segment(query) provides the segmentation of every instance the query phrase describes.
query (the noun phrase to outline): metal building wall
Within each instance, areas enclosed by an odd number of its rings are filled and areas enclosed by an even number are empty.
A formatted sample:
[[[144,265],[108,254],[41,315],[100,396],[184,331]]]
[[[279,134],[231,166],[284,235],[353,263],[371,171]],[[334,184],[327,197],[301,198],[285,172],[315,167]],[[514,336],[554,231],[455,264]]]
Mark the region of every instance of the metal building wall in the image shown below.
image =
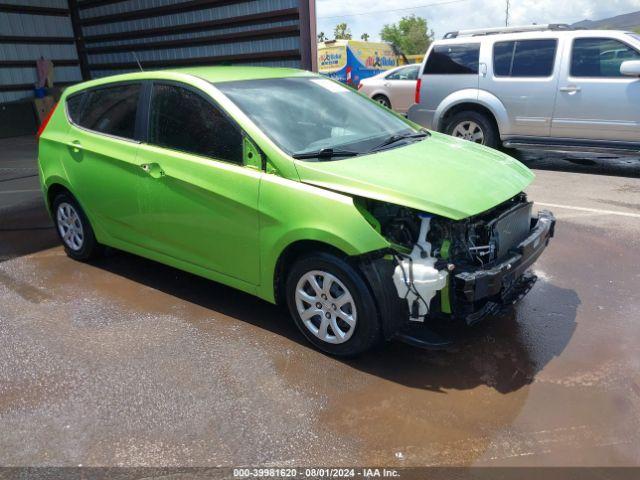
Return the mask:
[[[315,31],[314,0],[69,0],[72,13],[77,11],[77,18],[73,18],[81,38],[78,44],[81,62],[85,76],[93,78],[137,70],[137,58],[145,69],[151,69],[193,65],[231,64],[281,66],[313,69],[315,61]]]
[[[35,63],[40,56],[53,60],[55,67],[54,82],[61,85],[78,82],[82,79],[67,0],[0,0],[0,103],[12,101],[31,96],[37,77]]]

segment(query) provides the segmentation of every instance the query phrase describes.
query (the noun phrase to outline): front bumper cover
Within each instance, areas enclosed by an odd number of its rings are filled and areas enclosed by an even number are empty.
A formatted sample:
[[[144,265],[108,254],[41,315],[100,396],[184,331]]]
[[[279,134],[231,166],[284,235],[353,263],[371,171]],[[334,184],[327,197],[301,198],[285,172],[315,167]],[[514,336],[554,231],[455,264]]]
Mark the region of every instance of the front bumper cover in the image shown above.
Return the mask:
[[[380,314],[384,337],[389,340],[393,338],[418,347],[434,349],[445,348],[454,342],[454,338],[440,329],[442,325],[452,326],[451,319],[461,319],[468,324],[473,324],[488,316],[497,314],[503,308],[517,302],[531,289],[537,278],[531,273],[527,271],[541,254],[554,234],[555,218],[550,211],[541,211],[532,221],[532,227],[528,236],[512,252],[509,258],[491,268],[460,271],[452,274],[450,289],[452,313],[437,315],[428,322],[422,323],[409,321],[409,311],[406,300],[399,298],[391,280],[395,263],[380,256],[368,255],[361,257],[361,267],[368,280],[380,309]]]
[[[533,219],[530,234],[512,251],[510,256],[491,268],[465,271],[454,274],[452,279],[454,300],[457,304],[458,316],[463,316],[467,323],[474,323],[487,316],[495,313],[502,306],[514,304],[528,292],[536,281],[536,276],[526,272],[539,257],[546,247],[555,230],[555,218],[550,211],[539,211],[538,217]],[[484,304],[479,307],[480,302]]]

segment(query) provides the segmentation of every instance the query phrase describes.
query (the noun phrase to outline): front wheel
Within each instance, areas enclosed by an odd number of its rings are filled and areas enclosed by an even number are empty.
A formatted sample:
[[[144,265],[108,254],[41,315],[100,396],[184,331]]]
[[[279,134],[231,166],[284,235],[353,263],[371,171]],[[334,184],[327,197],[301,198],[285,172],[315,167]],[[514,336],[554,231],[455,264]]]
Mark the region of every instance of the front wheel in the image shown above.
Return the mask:
[[[371,348],[379,342],[381,336],[377,309],[373,298],[362,276],[353,266],[336,256],[325,253],[317,253],[298,260],[289,271],[286,284],[286,293],[288,308],[298,328],[311,343],[324,352],[338,356],[354,356]]]
[[[499,144],[499,135],[496,127],[493,121],[483,114],[475,111],[463,111],[456,114],[450,119],[445,128],[444,133],[449,135],[493,148],[497,148]]]

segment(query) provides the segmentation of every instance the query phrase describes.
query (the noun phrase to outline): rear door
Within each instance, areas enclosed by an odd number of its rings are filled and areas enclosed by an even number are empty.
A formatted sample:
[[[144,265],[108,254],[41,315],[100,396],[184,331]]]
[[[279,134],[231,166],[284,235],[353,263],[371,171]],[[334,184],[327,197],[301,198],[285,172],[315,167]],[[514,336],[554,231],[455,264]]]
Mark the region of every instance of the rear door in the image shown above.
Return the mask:
[[[71,123],[64,158],[64,165],[75,195],[90,217],[99,239],[103,233],[122,240],[131,241],[136,235],[139,212],[137,197],[137,189],[142,173],[136,158],[139,145],[139,123],[137,119],[138,106],[140,102],[142,86],[141,82],[114,84],[87,90],[69,97],[66,103],[67,115]]]
[[[183,262],[223,274],[253,285],[258,285],[259,269],[259,253],[258,194],[262,171],[243,163],[243,132],[209,96],[194,88],[180,83],[154,81],[151,87],[151,100],[148,121],[148,139],[140,146],[139,159],[146,173],[140,189],[141,207],[144,214],[140,224],[145,233],[145,247]]]
[[[632,77],[624,76],[620,73],[620,65],[627,60],[640,60],[640,50],[628,43],[615,38],[586,36],[574,38],[570,50],[563,62],[551,132],[552,136],[562,138],[640,142],[640,79]]]
[[[414,102],[416,82],[420,65],[410,65],[387,75],[384,82],[385,89],[389,92],[390,101],[393,109],[404,114]]]
[[[480,89],[491,93],[501,101],[509,117],[509,131],[503,131],[502,134],[528,136],[549,136],[555,100],[560,65],[559,44],[558,39],[549,37],[532,39],[522,38],[488,42],[481,60],[487,64],[487,68],[480,72]]]

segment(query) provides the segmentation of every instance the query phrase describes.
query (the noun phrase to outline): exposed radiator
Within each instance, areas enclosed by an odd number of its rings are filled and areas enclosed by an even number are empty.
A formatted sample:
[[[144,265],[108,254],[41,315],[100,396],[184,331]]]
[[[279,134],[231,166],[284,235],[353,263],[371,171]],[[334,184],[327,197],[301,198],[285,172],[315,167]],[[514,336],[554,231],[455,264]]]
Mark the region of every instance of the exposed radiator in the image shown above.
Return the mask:
[[[502,258],[508,255],[511,250],[527,237],[530,231],[531,220],[532,202],[523,204],[518,208],[507,213],[496,221],[494,228],[494,232],[497,242],[497,246],[498,258]]]

